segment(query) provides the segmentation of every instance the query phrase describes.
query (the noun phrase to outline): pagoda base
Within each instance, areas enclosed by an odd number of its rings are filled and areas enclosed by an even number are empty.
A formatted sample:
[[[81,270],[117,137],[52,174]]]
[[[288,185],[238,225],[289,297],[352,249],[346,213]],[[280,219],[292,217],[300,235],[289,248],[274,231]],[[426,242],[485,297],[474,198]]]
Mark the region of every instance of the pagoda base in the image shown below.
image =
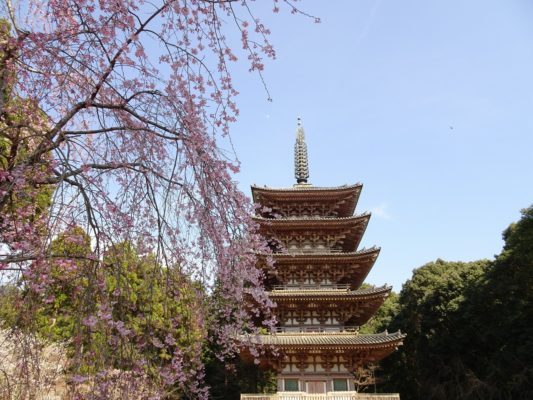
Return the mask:
[[[331,392],[319,394],[300,392],[279,392],[275,394],[241,394],[241,400],[400,400],[400,394],[374,394],[358,393],[352,391],[348,392]]]
[[[326,374],[322,373],[307,373],[302,375],[301,373],[282,373],[277,376],[277,387],[278,393],[282,393],[299,392],[309,394],[324,394],[336,391],[352,392],[355,393],[354,376],[346,371],[344,372],[330,373]]]

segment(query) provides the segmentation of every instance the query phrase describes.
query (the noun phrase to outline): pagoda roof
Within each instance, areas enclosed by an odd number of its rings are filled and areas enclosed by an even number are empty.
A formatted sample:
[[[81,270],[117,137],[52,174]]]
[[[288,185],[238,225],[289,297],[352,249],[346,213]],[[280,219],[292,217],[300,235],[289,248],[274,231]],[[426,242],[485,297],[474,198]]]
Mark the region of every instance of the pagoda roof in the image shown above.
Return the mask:
[[[356,206],[363,186],[360,182],[353,185],[346,185],[335,187],[317,187],[310,185],[296,185],[291,188],[276,188],[251,186],[253,202],[257,204],[264,204],[264,199],[275,203],[292,202],[296,201],[309,202],[317,201],[322,202],[331,202],[342,201],[339,211],[341,215],[349,216],[353,214]]]
[[[351,263],[364,262],[369,259],[373,262],[377,259],[381,249],[378,247],[374,246],[367,249],[367,248],[352,252],[337,252],[339,253],[322,251],[316,252],[298,252],[276,253],[271,254],[276,264],[280,264],[288,262],[293,264],[298,263],[312,264],[315,263],[320,264],[326,261],[341,262],[346,264]]]
[[[252,344],[270,345],[283,348],[301,348],[318,347],[322,348],[326,347],[330,348],[349,347],[395,347],[401,344],[406,335],[399,331],[390,334],[387,332],[376,334],[363,334],[348,332],[327,332],[313,333],[289,332],[266,335],[241,335],[242,339],[248,339]]]
[[[263,186],[251,185],[252,195],[263,193],[283,193],[290,194],[298,196],[300,193],[305,192],[305,194],[301,197],[308,197],[312,193],[320,192],[325,193],[329,192],[334,193],[344,192],[348,193],[352,192],[356,192],[362,188],[362,183],[358,183],[350,185],[345,185],[330,187],[323,187],[315,186],[308,184],[297,184],[292,187],[278,188]]]
[[[307,270],[311,265],[314,271],[321,271],[326,274],[334,269],[342,282],[349,284],[352,289],[359,288],[372,268],[380,252],[380,248],[376,247],[372,247],[354,252],[315,252],[307,253],[299,252],[266,254],[262,253],[257,254],[261,260],[271,255],[274,262],[274,269],[268,263],[260,262],[257,266],[266,268],[266,273],[270,276],[278,277],[290,268],[290,271],[295,271],[302,268]]]
[[[334,231],[346,230],[342,247],[344,252],[354,252],[360,242],[368,224],[370,217],[370,213],[364,213],[355,216],[336,218],[315,218],[317,217],[292,219],[290,218],[272,219],[255,216],[253,220],[259,223],[264,234],[266,231],[274,237],[281,232],[286,231],[298,231],[315,232],[319,229]]]
[[[353,291],[345,289],[289,289],[275,290],[267,292],[270,299],[276,302],[275,311],[276,314],[286,311],[297,309],[305,310],[316,309],[328,310],[333,308],[337,313],[339,318],[345,323],[360,326],[364,324],[373,316],[389,295],[392,287],[388,286],[384,286],[379,288],[372,288]]]
[[[243,344],[247,343],[257,346],[264,346],[265,353],[260,356],[260,365],[267,368],[277,367],[279,371],[283,369],[283,365],[278,362],[284,359],[287,354],[319,354],[326,357],[335,354],[340,355],[345,359],[341,361],[349,370],[354,370],[359,366],[371,362],[376,362],[386,357],[403,344],[403,340],[406,336],[399,331],[391,334],[385,332],[377,334],[364,334],[344,332],[333,332],[307,333],[289,332],[267,335],[240,335],[239,341]],[[250,361],[254,359],[249,350],[242,348],[241,357]]]
[[[335,217],[331,218],[327,217],[314,217],[292,218],[266,218],[259,216],[254,216],[253,219],[260,223],[266,223],[274,225],[294,227],[311,228],[325,226],[335,228],[338,226],[347,226],[363,220],[369,220],[371,215],[368,211],[364,213],[347,217]]]
[[[319,300],[345,300],[349,301],[360,300],[368,300],[387,297],[393,287],[385,285],[381,287],[355,290],[343,289],[331,289],[327,288],[321,289],[290,289],[273,290],[268,292],[269,297],[273,299],[285,298],[314,301]]]

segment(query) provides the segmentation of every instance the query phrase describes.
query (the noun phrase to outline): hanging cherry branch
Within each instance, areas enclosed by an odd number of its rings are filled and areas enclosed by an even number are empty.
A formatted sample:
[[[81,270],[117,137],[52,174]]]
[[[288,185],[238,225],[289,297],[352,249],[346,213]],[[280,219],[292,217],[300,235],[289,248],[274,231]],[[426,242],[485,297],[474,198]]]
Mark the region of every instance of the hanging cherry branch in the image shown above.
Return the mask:
[[[161,387],[172,387],[205,398],[205,389],[193,383],[202,375],[200,351],[194,341],[183,339],[180,347],[172,338],[181,323],[196,327],[200,343],[205,337],[205,290],[194,289],[196,281],[216,292],[219,329],[214,333],[222,356],[236,352],[235,334],[243,330],[255,331],[251,318],[263,312],[266,327],[273,325],[269,311],[270,302],[263,292],[261,274],[255,267],[255,252],[266,250],[250,221],[251,206],[231,178],[240,165],[221,148],[238,113],[230,65],[241,57],[249,61],[250,70],[262,74],[264,57],[275,58],[268,30],[254,14],[253,1],[179,0],[156,1],[122,0],[110,1],[78,0],[20,1],[3,0],[0,51],[0,269],[18,271],[18,277],[33,294],[25,296],[41,306],[55,302],[55,291],[68,275],[72,293],[88,301],[77,305],[79,328],[73,331],[75,352],[81,358],[83,341],[94,340],[95,333],[106,332],[108,344],[116,349],[129,345],[135,347],[128,369],[140,373],[158,371]],[[150,346],[167,355],[157,361],[141,356],[146,351],[146,329],[135,331],[116,310],[119,298],[133,283],[114,278],[127,273],[146,274],[146,268],[164,279],[154,277],[152,284],[172,299],[187,304],[196,311],[186,320],[172,317],[167,333]],[[133,257],[126,273],[116,256],[109,257],[117,248]],[[254,308],[243,306],[245,295],[254,298]],[[72,252],[72,246],[82,240],[85,250]],[[300,12],[291,2],[285,1],[291,12]],[[57,247],[58,238],[71,245]],[[273,1],[274,12],[279,11],[278,0]],[[114,359],[112,366],[127,365]],[[73,383],[88,382],[80,376]],[[103,370],[111,365],[101,362]],[[144,327],[154,328],[144,320]]]

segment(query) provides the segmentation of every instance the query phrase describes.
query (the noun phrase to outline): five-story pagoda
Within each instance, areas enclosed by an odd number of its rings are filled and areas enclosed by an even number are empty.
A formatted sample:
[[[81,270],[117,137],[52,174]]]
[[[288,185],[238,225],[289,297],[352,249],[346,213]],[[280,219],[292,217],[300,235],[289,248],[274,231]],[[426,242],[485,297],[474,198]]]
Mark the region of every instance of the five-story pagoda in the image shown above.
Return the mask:
[[[307,182],[309,175],[307,151],[303,129],[299,120],[295,148],[295,176],[298,182],[291,188],[273,188],[252,186],[253,201],[259,206],[255,219],[273,251],[274,270],[267,270],[265,286],[271,299],[277,304],[274,309],[278,322],[277,333],[248,339],[278,349],[273,352],[267,351],[260,361],[262,366],[277,371],[279,392],[328,393],[354,391],[354,373],[358,367],[380,360],[390,354],[401,344],[404,337],[401,333],[359,334],[358,327],[366,323],[378,309],[392,290],[386,286],[368,289],[359,289],[379,254],[379,248],[357,250],[369,220],[370,213],[353,214],[363,185],[331,187],[315,187]]]

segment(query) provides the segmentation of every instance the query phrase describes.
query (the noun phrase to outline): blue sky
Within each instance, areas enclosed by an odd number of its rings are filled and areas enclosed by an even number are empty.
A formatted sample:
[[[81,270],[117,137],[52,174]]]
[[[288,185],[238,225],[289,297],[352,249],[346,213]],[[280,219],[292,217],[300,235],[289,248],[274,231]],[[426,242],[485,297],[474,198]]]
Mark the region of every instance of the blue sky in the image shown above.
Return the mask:
[[[249,195],[251,184],[285,187],[293,184],[293,147],[297,116],[302,116],[310,158],[310,182],[317,186],[331,186],[361,182],[364,186],[357,212],[371,211],[373,215],[361,246],[381,246],[382,252],[366,282],[377,284],[390,283],[399,291],[414,269],[437,258],[466,261],[494,257],[502,248],[501,232],[520,216],[520,210],[533,202],[533,2],[525,0],[429,1],[425,0],[338,0],[332,1],[303,1],[300,7],[322,19],[320,23],[284,12],[280,15],[269,14],[270,1],[261,16],[272,31],[271,39],[278,53],[278,59],[266,64],[265,79],[274,101],[268,103],[260,79],[241,70],[236,70],[236,85],[241,94],[238,98],[241,114],[232,131],[232,140],[243,168],[237,178],[243,191]]]

